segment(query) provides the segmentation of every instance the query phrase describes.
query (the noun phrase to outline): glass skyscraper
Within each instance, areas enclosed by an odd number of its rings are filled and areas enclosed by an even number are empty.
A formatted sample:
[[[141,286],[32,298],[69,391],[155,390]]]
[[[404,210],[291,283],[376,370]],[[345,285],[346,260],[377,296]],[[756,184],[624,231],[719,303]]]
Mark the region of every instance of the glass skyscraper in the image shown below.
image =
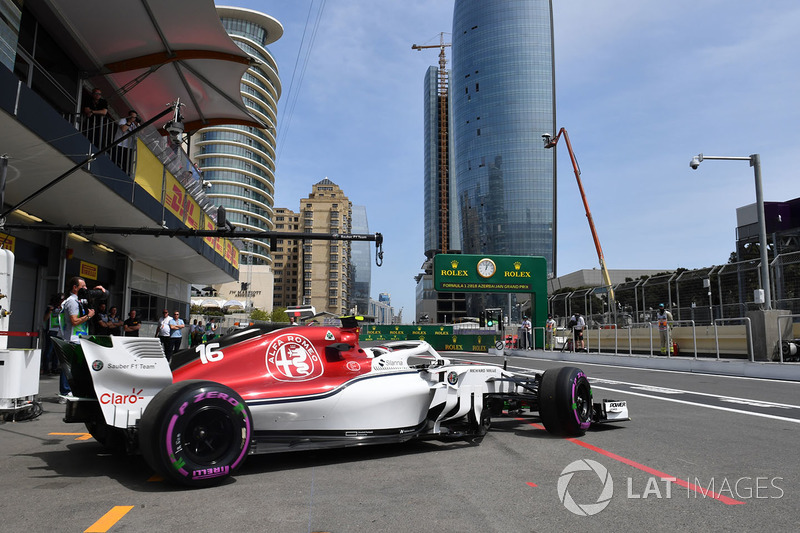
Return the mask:
[[[242,100],[250,112],[271,128],[265,129],[233,124],[212,126],[201,130],[194,136],[193,159],[203,172],[203,178],[211,184],[206,196],[217,205],[225,207],[228,221],[234,226],[251,230],[274,230],[273,220],[277,105],[281,92],[281,87],[277,64],[266,47],[280,38],[283,33],[283,26],[272,17],[249,9],[217,6],[217,11],[227,32],[240,48],[259,61],[251,65],[241,80]],[[241,261],[246,264],[257,265],[271,263],[271,259],[268,239],[246,239]]]
[[[350,251],[351,256],[350,261],[351,274],[350,295],[350,307],[355,307],[358,314],[368,314],[371,289],[372,242],[366,242],[352,241]],[[351,218],[352,232],[356,234],[369,234],[369,227],[366,206],[353,205]]]
[[[551,0],[455,0],[452,39],[451,103],[453,114],[456,202],[461,224],[461,248],[464,253],[539,256],[546,257],[549,273],[555,272],[555,184],[554,151],[543,149],[542,133],[555,133],[555,112],[552,13]]]

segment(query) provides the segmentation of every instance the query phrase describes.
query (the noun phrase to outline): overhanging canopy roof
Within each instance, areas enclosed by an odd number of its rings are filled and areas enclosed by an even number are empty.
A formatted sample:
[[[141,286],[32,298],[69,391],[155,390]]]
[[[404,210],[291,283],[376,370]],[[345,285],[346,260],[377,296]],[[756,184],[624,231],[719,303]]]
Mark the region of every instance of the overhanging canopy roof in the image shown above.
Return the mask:
[[[212,0],[47,0],[81,48],[85,63],[80,65],[97,85],[105,85],[116,93],[103,95],[116,109],[134,108],[145,120],[164,110],[165,105],[178,99],[186,105],[182,110],[186,133],[215,124],[241,124],[263,127],[268,126],[249,113],[242,102],[240,91],[241,78],[253,59],[236,45],[224,29]],[[275,19],[265,18],[275,23],[268,30],[271,42],[282,36],[283,28]]]

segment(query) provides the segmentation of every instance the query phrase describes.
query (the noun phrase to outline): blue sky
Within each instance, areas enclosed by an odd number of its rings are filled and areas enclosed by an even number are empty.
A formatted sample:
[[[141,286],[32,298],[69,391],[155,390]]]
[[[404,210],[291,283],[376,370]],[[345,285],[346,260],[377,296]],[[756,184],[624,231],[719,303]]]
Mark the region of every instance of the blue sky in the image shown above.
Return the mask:
[[[800,196],[800,182],[794,174],[800,147],[800,31],[800,4],[795,0],[670,0],[554,0],[557,124],[567,130],[582,171],[582,181],[609,269],[642,268],[653,269],[698,268],[725,263],[735,246],[736,208],[755,202],[754,173],[746,161],[705,161],[696,172],[687,165],[693,155],[761,156],[765,201],[783,201]],[[327,177],[342,187],[355,205],[366,205],[371,231],[384,234],[384,266],[373,269],[372,296],[388,291],[393,305],[410,322],[415,316],[415,277],[423,261],[422,167],[422,82],[426,69],[438,61],[438,50],[414,51],[411,44],[438,44],[439,32],[451,32],[453,0],[327,0],[311,51],[300,47],[311,7],[312,23],[322,0],[231,0],[229,4],[261,11],[274,17],[284,25],[284,37],[269,47],[279,66],[284,92],[279,106],[276,205],[296,210],[315,182]],[[561,143],[558,156],[557,259],[558,275],[599,265],[567,152]]]

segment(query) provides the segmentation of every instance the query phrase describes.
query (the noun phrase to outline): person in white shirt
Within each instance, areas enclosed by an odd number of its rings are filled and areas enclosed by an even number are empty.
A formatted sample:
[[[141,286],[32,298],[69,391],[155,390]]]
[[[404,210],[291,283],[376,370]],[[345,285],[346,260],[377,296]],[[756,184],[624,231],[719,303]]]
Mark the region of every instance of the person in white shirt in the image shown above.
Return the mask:
[[[554,349],[554,344],[553,342],[556,325],[556,322],[553,318],[551,314],[548,314],[547,320],[545,324],[545,349]]]
[[[524,349],[530,350],[532,346],[531,339],[532,324],[528,317],[524,315],[522,325],[522,331],[523,335],[522,342],[523,346],[521,347]]]
[[[580,313],[576,311],[575,316],[576,323],[574,327],[574,331],[575,351],[581,351],[585,349],[584,340],[584,330],[586,323],[583,317]]]

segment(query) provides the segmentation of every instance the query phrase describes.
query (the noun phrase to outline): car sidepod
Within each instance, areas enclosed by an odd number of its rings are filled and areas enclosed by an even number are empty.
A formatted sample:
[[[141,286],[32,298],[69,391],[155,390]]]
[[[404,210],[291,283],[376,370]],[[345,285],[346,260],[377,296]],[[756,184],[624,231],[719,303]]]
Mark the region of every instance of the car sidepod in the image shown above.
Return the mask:
[[[457,437],[470,436],[483,436],[488,429],[490,422],[490,413],[485,401],[487,394],[495,390],[495,380],[501,377],[502,372],[499,367],[487,365],[445,365],[440,367],[431,367],[426,371],[433,393],[428,416],[432,423],[431,433]]]

